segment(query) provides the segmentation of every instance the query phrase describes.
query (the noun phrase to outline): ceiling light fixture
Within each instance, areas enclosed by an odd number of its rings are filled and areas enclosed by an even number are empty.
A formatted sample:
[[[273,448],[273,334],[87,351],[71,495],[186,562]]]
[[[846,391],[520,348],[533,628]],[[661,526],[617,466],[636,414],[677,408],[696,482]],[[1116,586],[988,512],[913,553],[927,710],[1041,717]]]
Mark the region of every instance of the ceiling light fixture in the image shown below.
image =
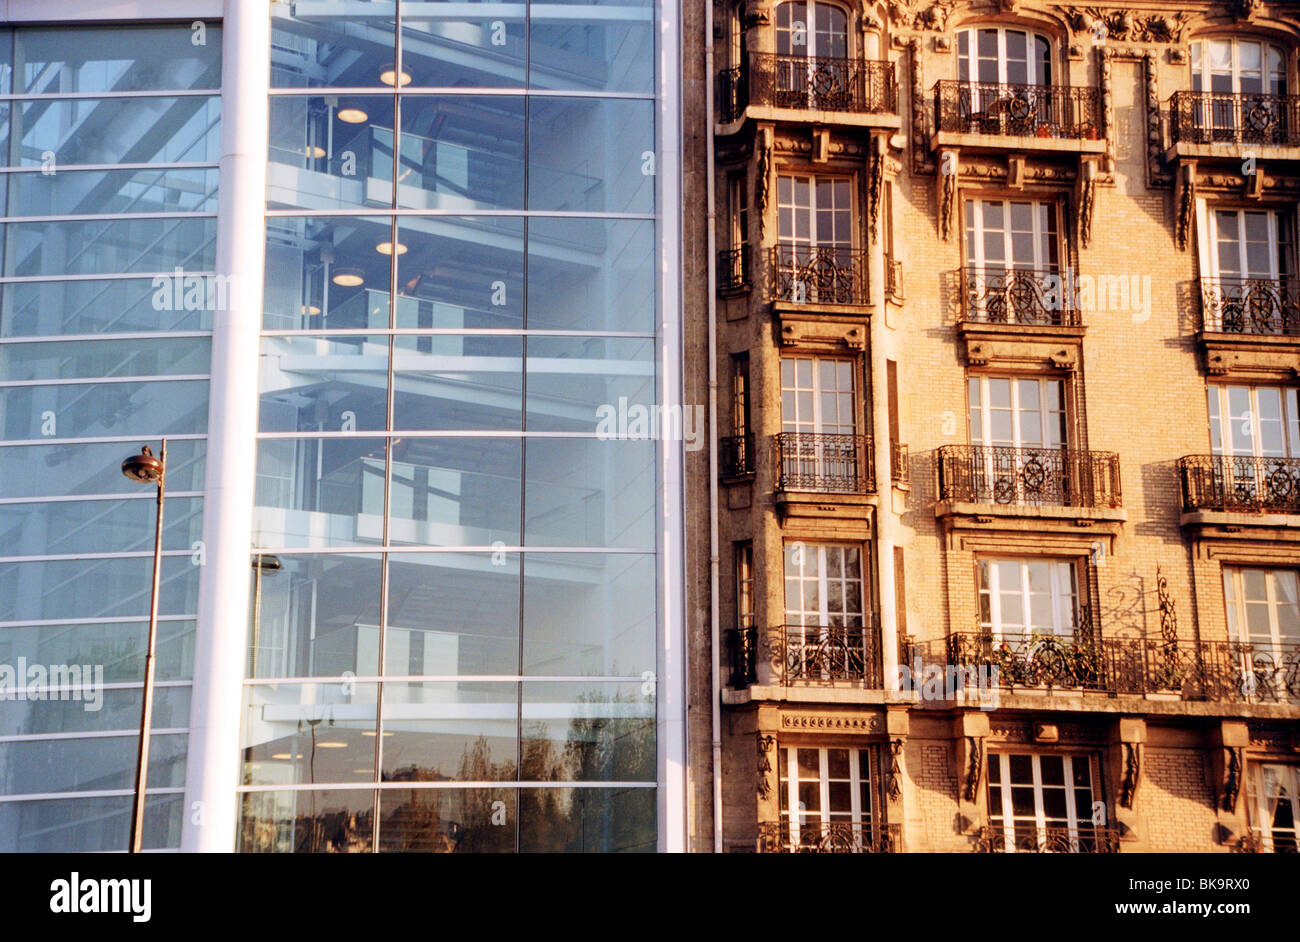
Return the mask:
[[[392,242],[388,241],[379,242],[375,247],[378,253],[390,256],[394,254],[394,247]],[[407,252],[407,247],[399,241],[396,245],[396,254],[399,256]]]
[[[403,68],[400,74],[400,84],[399,77],[395,64],[389,64],[381,71],[380,76],[381,81],[386,85],[390,86],[399,85],[399,87],[403,87],[409,84],[412,80],[411,75]]]
[[[359,268],[335,268],[331,279],[334,284],[343,287],[356,287],[362,285],[364,282],[363,274]]]
[[[368,120],[368,114],[360,108],[353,106],[340,108],[337,112],[337,116],[340,121],[352,124],[362,124]]]

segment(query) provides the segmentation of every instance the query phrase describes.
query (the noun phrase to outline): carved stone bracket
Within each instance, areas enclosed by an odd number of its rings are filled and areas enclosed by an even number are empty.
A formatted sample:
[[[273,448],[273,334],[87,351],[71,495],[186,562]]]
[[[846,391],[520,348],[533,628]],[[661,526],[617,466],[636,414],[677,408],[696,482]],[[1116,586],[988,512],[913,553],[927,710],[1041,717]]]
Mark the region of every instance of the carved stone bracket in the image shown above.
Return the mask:
[[[977,798],[984,775],[985,759],[984,738],[971,736],[967,738],[967,760],[963,784],[963,795],[966,801],[974,802]]]
[[[1223,749],[1223,771],[1221,789],[1221,806],[1223,811],[1231,813],[1235,812],[1244,773],[1243,748],[1230,746]]]
[[[1176,204],[1177,208],[1176,229],[1176,241],[1179,251],[1186,251],[1190,240],[1196,195],[1197,169],[1195,161],[1187,161],[1180,164],[1176,181]]]
[[[901,798],[901,772],[899,758],[905,741],[900,738],[890,739],[887,746],[888,752],[887,765],[885,777],[886,781],[886,795],[891,802],[898,802]]]
[[[782,316],[779,327],[779,342],[782,347],[799,346],[803,347],[812,346],[835,348],[845,348],[856,351],[865,350],[866,334],[865,330],[861,325],[834,321],[789,320]]]
[[[1097,184],[1097,179],[1099,175],[1097,161],[1087,159],[1082,165],[1077,194],[1078,207],[1079,237],[1081,246],[1087,248],[1091,242]]]
[[[913,172],[918,174],[934,172],[934,164],[930,156],[926,116],[926,97],[924,87],[923,63],[924,57],[920,38],[914,37],[908,43],[911,86],[912,131],[911,138]]]
[[[758,215],[760,240],[764,234],[769,193],[770,180],[772,165],[772,142],[769,130],[761,131],[762,140],[759,146],[756,173],[754,185],[754,204]]]
[[[1122,775],[1119,792],[1119,802],[1122,807],[1132,810],[1141,773],[1142,747],[1140,743],[1131,742],[1122,743],[1124,755]]]
[[[770,13],[769,4],[763,0],[750,0],[743,11],[742,24],[745,29],[766,27],[770,25]]]
[[[768,776],[772,769],[772,765],[768,757],[776,741],[774,736],[768,735],[756,734],[758,784],[757,788],[758,796],[762,799],[767,799],[771,793],[771,787]]]
[[[881,136],[873,136],[871,143],[868,188],[869,226],[870,240],[873,244],[877,242],[878,225],[880,212],[885,160],[885,144]]]
[[[940,239],[946,242],[951,240],[955,224],[955,216],[957,180],[959,169],[959,153],[954,150],[942,150],[940,154],[940,178],[936,188],[937,216]]]
[[[1113,172],[1115,164],[1116,133],[1115,128],[1115,115],[1112,70],[1112,51],[1110,47],[1103,46],[1098,49],[1098,68],[1100,79],[1102,106],[1102,137],[1106,144],[1107,164],[1106,169]]]

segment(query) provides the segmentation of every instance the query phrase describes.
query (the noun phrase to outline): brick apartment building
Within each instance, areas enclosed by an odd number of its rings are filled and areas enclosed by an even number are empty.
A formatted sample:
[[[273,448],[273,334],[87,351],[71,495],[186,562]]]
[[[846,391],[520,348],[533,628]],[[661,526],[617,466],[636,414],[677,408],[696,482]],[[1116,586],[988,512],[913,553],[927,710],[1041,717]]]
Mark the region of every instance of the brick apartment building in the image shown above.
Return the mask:
[[[723,0],[685,10],[687,400],[716,408],[714,447],[688,455],[688,605],[694,849],[736,851],[1296,851],[1300,788],[1300,286],[1296,240],[1300,193],[1300,5],[1280,2],[1154,2]]]

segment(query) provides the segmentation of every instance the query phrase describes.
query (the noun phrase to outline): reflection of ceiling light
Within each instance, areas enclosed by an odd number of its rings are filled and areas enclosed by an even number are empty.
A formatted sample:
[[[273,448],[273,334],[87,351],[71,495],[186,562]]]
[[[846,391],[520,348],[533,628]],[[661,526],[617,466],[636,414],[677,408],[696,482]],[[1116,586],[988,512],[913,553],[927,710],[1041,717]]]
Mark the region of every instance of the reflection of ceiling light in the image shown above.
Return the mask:
[[[380,74],[380,79],[385,85],[392,86],[398,83],[398,74],[395,66],[390,64],[383,69]],[[407,86],[412,80],[411,76],[404,68],[400,75],[400,86]]]
[[[277,760],[301,759],[303,757],[301,753],[295,754],[283,753],[272,754],[271,758]]]
[[[305,305],[301,307],[303,316],[313,316],[321,314],[321,309],[315,305]]]
[[[371,730],[366,730],[362,732],[362,736],[373,737],[376,735],[375,731]],[[390,737],[394,735],[394,733],[390,731],[383,732],[383,737]]]
[[[359,269],[351,268],[336,268],[331,279],[333,283],[342,287],[355,287],[360,286],[365,281],[362,273]]]
[[[355,107],[345,107],[339,109],[337,113],[338,119],[346,123],[355,124],[360,124],[368,121],[368,114],[362,109]]]
[[[387,241],[376,244],[376,251],[385,255],[393,255],[393,243]],[[396,254],[399,256],[407,252],[407,247],[399,241],[396,245]]]
[[[309,158],[318,159],[326,156],[326,152],[324,148],[318,145],[309,145],[304,148],[304,152]]]
[[[322,741],[315,744],[320,748],[345,748],[348,743],[336,741]]]

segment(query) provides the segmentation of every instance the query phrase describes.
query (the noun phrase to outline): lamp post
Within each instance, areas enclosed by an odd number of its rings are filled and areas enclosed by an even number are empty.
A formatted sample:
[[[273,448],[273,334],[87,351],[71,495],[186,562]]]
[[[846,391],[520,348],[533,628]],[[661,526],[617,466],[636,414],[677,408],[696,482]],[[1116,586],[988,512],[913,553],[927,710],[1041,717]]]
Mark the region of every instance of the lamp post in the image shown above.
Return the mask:
[[[128,479],[141,484],[155,484],[157,488],[155,538],[152,575],[150,610],[142,700],[140,735],[132,816],[130,853],[141,853],[152,714],[161,566],[161,555],[166,464],[166,439],[160,442],[160,454],[156,458],[147,445],[142,447],[141,454],[128,457],[122,463],[122,472]]]

